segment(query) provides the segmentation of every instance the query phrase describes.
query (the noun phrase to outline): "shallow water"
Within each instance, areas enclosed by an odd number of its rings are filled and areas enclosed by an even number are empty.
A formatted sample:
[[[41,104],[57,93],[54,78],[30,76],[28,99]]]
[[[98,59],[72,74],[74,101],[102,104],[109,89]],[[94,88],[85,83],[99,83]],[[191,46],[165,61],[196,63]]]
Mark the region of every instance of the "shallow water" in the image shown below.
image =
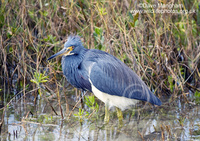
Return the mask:
[[[100,108],[99,112],[94,112],[92,116],[89,119],[83,115],[87,114],[84,112],[82,116],[82,122],[74,116],[74,113],[78,113],[78,108],[75,109],[68,120],[68,114],[64,114],[64,119],[62,120],[56,96],[49,98],[52,105],[59,115],[57,115],[52,111],[49,105],[44,98],[45,97],[38,98],[36,106],[34,106],[34,97],[30,94],[23,97],[14,99],[5,111],[4,122],[1,132],[1,140],[40,140],[89,140],[100,141],[104,140],[109,141],[114,141],[151,140],[179,140],[183,141],[188,140],[200,140],[200,106],[191,104],[187,104],[179,99],[169,104],[164,104],[160,107],[153,107],[147,103],[145,106],[140,103],[138,106],[123,112],[124,119],[123,124],[119,124],[115,110],[110,110],[110,120],[109,124],[104,124],[103,120],[104,118],[104,104],[98,101]],[[73,107],[79,99],[72,95],[68,95],[68,101],[70,105],[69,111],[71,111]],[[66,103],[64,95],[61,102],[63,113],[66,113]],[[88,107],[84,105],[86,111],[92,114],[92,112]],[[81,103],[77,107],[81,108]]]

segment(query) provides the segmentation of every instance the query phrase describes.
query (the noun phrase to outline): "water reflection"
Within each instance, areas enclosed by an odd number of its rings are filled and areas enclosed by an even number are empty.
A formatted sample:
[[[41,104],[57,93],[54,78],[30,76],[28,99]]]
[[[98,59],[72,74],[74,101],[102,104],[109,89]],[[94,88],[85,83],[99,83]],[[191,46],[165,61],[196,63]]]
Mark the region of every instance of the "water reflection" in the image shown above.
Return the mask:
[[[153,108],[149,105],[138,107],[134,110],[128,110],[123,112],[124,114],[123,126],[121,127],[119,126],[117,117],[115,112],[112,112],[109,124],[104,125],[103,120],[104,117],[103,112],[104,107],[100,105],[101,109],[98,114],[98,118],[92,118],[88,120],[87,118],[83,118],[82,124],[72,115],[68,121],[67,118],[62,121],[61,116],[56,116],[55,114],[48,105],[42,97],[38,101],[36,106],[34,106],[32,94],[26,96],[26,98],[20,98],[13,101],[10,107],[7,108],[4,118],[4,122],[1,133],[1,140],[87,140],[100,141],[104,140],[111,141],[115,141],[150,140],[185,140],[200,139],[200,106],[193,105],[179,102],[178,104],[175,102],[170,103],[170,105],[164,105],[158,108]],[[59,108],[56,99],[52,98],[51,103],[59,115]],[[69,95],[68,100],[71,101],[70,111],[75,103],[74,98]],[[66,104],[64,96],[63,98],[62,105],[63,111],[67,111],[65,110]],[[64,117],[68,117],[67,113]],[[75,112],[79,110],[76,108]]]

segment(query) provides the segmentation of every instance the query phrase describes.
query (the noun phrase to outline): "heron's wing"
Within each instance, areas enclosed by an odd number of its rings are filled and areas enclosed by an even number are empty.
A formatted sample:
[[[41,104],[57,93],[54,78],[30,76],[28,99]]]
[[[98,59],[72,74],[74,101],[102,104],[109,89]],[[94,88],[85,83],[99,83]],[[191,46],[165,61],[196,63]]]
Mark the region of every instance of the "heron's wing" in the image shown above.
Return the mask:
[[[97,50],[92,50],[90,54],[89,52],[89,57],[87,58],[85,63],[89,64],[91,64],[87,66],[89,74],[89,78],[92,84],[93,85],[99,90],[105,93],[107,93],[111,95],[121,96],[129,98],[134,99],[145,101],[147,101],[153,104],[160,105],[161,105],[161,101],[154,95],[136,73],[135,73],[127,66],[119,60],[113,56],[107,53]]]
[[[89,77],[88,73],[86,69],[84,69],[82,64],[81,63],[78,67],[78,71],[79,70],[77,75],[75,77],[81,89],[86,90],[90,90],[88,91],[92,92],[91,87],[91,85],[89,81]]]

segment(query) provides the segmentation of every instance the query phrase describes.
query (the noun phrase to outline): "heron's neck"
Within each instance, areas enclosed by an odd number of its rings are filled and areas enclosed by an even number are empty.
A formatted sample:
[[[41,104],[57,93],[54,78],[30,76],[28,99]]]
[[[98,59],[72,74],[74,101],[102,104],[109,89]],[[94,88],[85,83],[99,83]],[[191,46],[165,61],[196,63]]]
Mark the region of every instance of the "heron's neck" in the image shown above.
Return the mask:
[[[66,77],[73,75],[77,71],[78,67],[82,61],[84,57],[86,52],[87,52],[88,49],[84,48],[82,49],[81,49],[80,53],[76,55],[64,56],[62,58],[62,68],[63,72]]]

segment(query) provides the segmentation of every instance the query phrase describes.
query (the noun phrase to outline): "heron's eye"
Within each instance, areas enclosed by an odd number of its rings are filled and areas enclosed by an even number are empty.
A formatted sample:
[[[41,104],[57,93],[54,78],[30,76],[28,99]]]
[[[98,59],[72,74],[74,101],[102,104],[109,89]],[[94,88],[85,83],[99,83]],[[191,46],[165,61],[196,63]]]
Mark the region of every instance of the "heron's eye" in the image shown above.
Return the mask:
[[[75,46],[71,46],[67,48],[67,52],[69,52],[73,51],[74,47]]]

